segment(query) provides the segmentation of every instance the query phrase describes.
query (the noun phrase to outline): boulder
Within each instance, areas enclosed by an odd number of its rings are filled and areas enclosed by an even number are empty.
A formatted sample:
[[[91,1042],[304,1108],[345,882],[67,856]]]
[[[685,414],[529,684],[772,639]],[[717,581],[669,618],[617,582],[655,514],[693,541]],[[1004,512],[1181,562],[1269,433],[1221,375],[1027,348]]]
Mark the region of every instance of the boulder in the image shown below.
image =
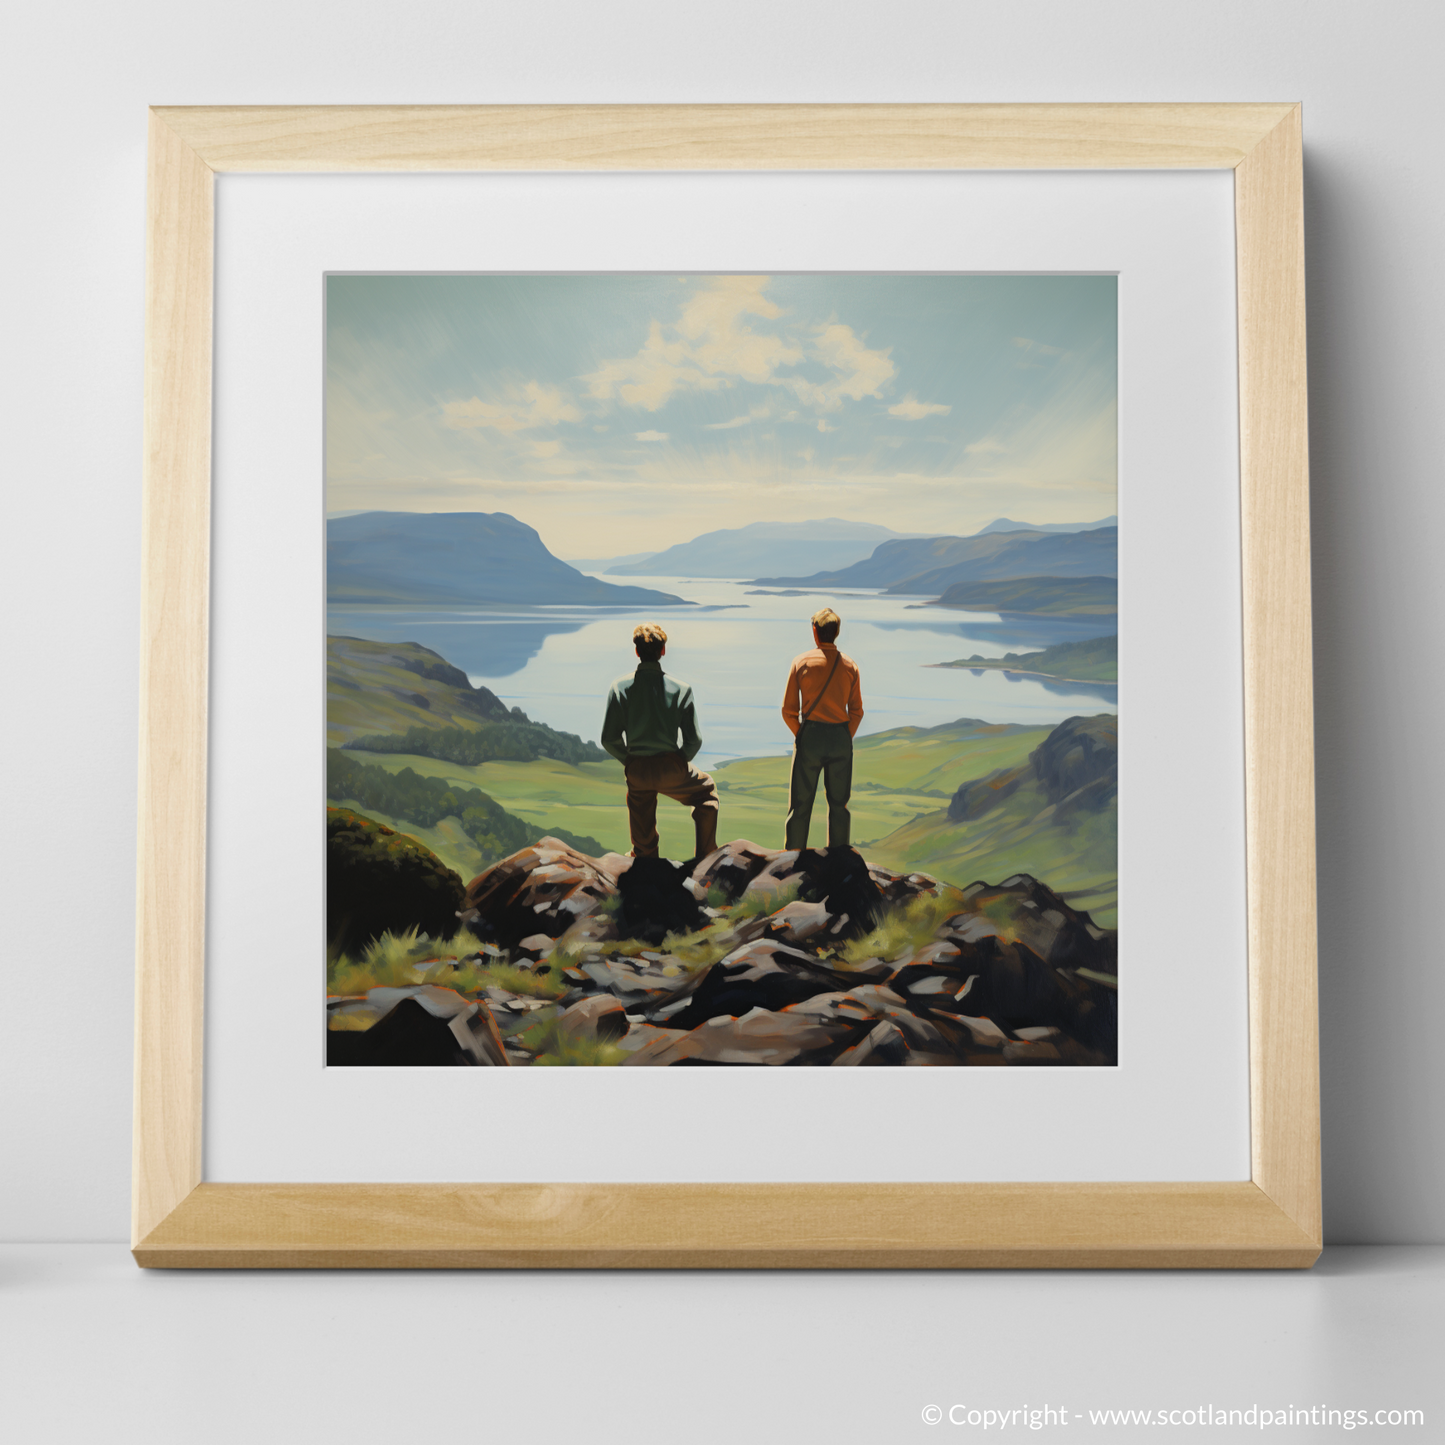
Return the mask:
[[[846,988],[848,980],[799,950],[762,939],[734,951],[698,976],[683,1009],[659,1011],[654,1017],[672,1027],[690,1029],[718,1016],[741,1015],[757,1009],[779,1010],[819,994]]]
[[[901,1065],[907,1062],[908,1048],[904,1035],[894,1023],[887,1019],[876,1023],[861,1040],[840,1052],[832,1061],[833,1066],[890,1065]]]
[[[746,896],[757,898],[795,888],[803,902],[823,902],[835,921],[846,914],[851,933],[867,932],[878,907],[938,892],[938,882],[925,874],[900,875],[869,864],[853,848],[768,850],[744,840],[720,848],[697,864],[692,877],[706,889],[716,887],[733,903]]]
[[[465,1000],[451,990],[425,986],[413,989],[374,989],[368,993],[368,1002],[383,1015],[367,1030],[327,1030],[327,1066],[402,1066],[415,1067],[508,1065],[509,1060],[490,1010],[482,1002]]]
[[[853,1022],[826,1020],[798,1014],[787,1014],[756,1008],[739,1017],[719,1016],[663,1045],[643,1059],[641,1049],[628,1061],[659,1066],[708,1065],[778,1066],[830,1062],[833,1051],[850,1043],[861,1027]]]
[[[631,1025],[626,1035],[617,1041],[617,1047],[629,1055],[621,1061],[624,1065],[645,1066],[653,1064],[657,1055],[665,1051],[670,1044],[686,1036],[686,1031],[662,1028],[644,1023]]]
[[[693,891],[687,886],[692,880],[689,870],[667,858],[634,858],[629,867],[618,876],[616,886],[621,900],[614,920],[619,936],[659,943],[669,934],[686,934],[702,927],[709,921]]]
[[[629,1025],[623,1005],[615,997],[596,995],[576,1001],[559,1015],[558,1026],[563,1034],[572,1039],[595,1039],[606,1041],[620,1039],[629,1032]]]
[[[824,1020],[857,1023],[866,1023],[871,1027],[877,1016],[860,1000],[848,992],[835,991],[816,995],[797,1004],[788,1005],[782,1012],[803,1015]]]
[[[1041,1065],[1058,1065],[1064,1061],[1058,1048],[1051,1042],[1009,1042],[1002,1047],[1002,1055],[1005,1061],[1010,1064]]]
[[[767,850],[747,840],[737,840],[722,847],[698,861],[692,872],[693,879],[706,891],[716,887],[731,904],[740,899],[751,881],[771,862],[779,856],[778,850]]]
[[[329,947],[343,953],[358,953],[386,931],[399,935],[414,929],[434,937],[450,938],[457,929],[456,915],[465,895],[461,879],[420,842],[345,808],[327,807],[327,937]]]
[[[502,860],[467,885],[458,918],[478,934],[505,949],[514,949],[524,940],[540,934],[553,941],[619,891],[613,879],[593,860],[549,836]]]
[[[1010,1042],[1008,1035],[989,1018],[959,1014],[953,1016],[955,1022],[965,1028],[971,1037],[972,1046],[988,1049],[1004,1049]]]
[[[764,925],[767,935],[796,947],[818,934],[830,932],[835,920],[825,903],[797,901],[788,904],[766,917]]]
[[[962,894],[970,912],[950,921],[950,936],[961,945],[992,936],[1015,938],[1054,967],[1073,968],[1085,967],[1110,974],[1117,973],[1117,933],[1096,927],[1087,914],[1075,910],[1058,895],[1029,875],[1013,875],[1000,884],[973,883]]]
[[[848,997],[876,1018],[886,1019],[897,1028],[909,1049],[922,1052],[949,1054],[954,1052],[947,1039],[933,1023],[910,1008],[907,1001],[891,988],[878,985],[863,985],[850,990]]]
[[[938,880],[924,873],[897,874],[875,865],[868,865],[869,875],[879,890],[884,906],[890,906],[909,902],[916,898],[937,895],[940,887]]]

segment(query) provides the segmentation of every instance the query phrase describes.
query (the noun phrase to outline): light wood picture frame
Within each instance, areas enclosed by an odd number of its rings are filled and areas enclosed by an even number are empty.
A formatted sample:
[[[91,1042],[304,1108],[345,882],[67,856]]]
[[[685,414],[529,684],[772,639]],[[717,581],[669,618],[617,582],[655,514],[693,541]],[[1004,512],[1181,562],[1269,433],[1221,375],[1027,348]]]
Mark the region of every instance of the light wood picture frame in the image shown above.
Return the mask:
[[[1284,103],[1043,105],[156,107],[149,114],[133,1254],[149,1267],[1309,1267],[1321,1250],[1318,1101],[1310,596],[1300,108]],[[1225,1183],[879,1184],[218,1184],[202,1180],[203,1027],[214,174],[222,172],[1048,169],[1232,169],[1235,199],[1244,642],[1251,1180]]]

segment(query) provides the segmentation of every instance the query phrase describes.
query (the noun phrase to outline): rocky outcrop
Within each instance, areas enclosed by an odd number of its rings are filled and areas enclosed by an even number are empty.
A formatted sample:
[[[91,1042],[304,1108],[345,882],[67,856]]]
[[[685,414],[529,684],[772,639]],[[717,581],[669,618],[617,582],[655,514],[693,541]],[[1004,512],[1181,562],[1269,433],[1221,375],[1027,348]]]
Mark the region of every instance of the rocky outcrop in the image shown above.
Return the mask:
[[[504,859],[468,884],[448,931],[454,931],[458,919],[484,940],[509,951],[538,933],[554,940],[618,894],[616,879],[597,859],[587,857],[554,838],[546,836],[537,843]]]
[[[970,780],[959,786],[947,808],[948,819],[955,823],[971,821],[983,816],[1013,795],[1032,774],[1031,763],[1008,769],[999,769],[981,778]]]
[[[498,1028],[486,1001],[466,999],[453,990],[427,985],[411,988],[377,988],[358,998],[328,1000],[327,1066],[506,1066],[509,1062]]]
[[[337,1028],[330,1040],[334,1062],[529,1063],[558,1038],[572,1049],[610,1050],[606,1060],[632,1067],[839,1066],[1102,1066],[1116,1060],[1116,938],[1027,874],[958,891],[922,874],[897,874],[869,865],[853,850],[768,850],[741,839],[688,867],[666,861],[584,856],[550,838],[499,863],[468,886],[462,917],[487,943],[488,953],[538,975],[541,999],[491,984],[471,996],[445,988],[373,989],[365,997],[330,1001]],[[493,1042],[469,1048],[458,1028]]]
[[[947,817],[956,824],[982,817],[1014,795],[1022,787],[1034,785],[1041,796],[1042,816],[1060,818],[1073,813],[1099,813],[1117,798],[1118,718],[1113,715],[1069,718],[1055,728],[1029,756],[1028,762],[1012,768],[999,770],[959,786],[948,806]]]
[[[1071,800],[1095,812],[1117,796],[1118,729],[1116,716],[1073,717],[1060,724],[1031,755],[1030,761],[1050,803],[1057,806]]]

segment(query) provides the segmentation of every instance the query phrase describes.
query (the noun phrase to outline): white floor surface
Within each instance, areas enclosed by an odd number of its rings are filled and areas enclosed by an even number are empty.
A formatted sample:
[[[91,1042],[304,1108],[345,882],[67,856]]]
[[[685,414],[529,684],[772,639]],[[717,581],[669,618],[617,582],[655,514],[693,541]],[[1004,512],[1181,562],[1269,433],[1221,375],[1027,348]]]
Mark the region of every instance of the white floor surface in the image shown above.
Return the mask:
[[[121,1245],[0,1245],[0,1436],[11,1445],[305,1442],[309,1445],[427,1440],[771,1445],[775,1442],[931,1441],[1007,1437],[1142,1441],[1188,1438],[1322,1440],[1352,1436],[1342,1413],[1334,1423],[1190,1425],[1188,1411],[1424,1411],[1423,1424],[1366,1423],[1367,1439],[1445,1440],[1445,1383],[1438,1363],[1445,1337],[1445,1247],[1334,1247],[1310,1273],[725,1273],[141,1272]],[[1098,1410],[1179,1411],[1173,1423],[1090,1422]]]

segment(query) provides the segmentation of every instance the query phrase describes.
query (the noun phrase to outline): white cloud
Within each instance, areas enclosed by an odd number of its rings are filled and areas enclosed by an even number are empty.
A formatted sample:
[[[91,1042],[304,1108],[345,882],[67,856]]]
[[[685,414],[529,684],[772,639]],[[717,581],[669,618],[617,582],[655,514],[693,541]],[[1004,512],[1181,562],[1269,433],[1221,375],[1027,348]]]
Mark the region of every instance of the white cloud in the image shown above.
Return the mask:
[[[907,420],[921,420],[932,415],[945,415],[951,412],[953,406],[942,404],[921,402],[911,395],[888,408],[889,415]]]
[[[601,401],[620,399],[624,405],[657,411],[675,391],[691,389],[709,390],[723,386],[722,378],[709,376],[688,362],[688,348],[680,342],[670,342],[664,337],[661,325],[654,320],[642,349],[633,357],[606,361],[596,370],[583,378],[593,399]]]
[[[986,438],[968,445],[964,448],[965,453],[971,455],[984,455],[1004,453],[1009,449],[1002,443],[995,439]]]
[[[817,429],[821,434],[838,430],[836,426],[830,424],[824,419],[820,418],[817,423]]]
[[[506,433],[580,419],[580,413],[557,387],[529,382],[519,390],[514,388],[502,403],[486,402],[477,397],[445,403],[442,409],[444,425],[454,429],[490,428]]]
[[[778,334],[753,331],[743,319],[751,315],[774,320],[782,310],[762,294],[769,278],[757,276],[716,277],[687,300],[676,322],[666,327],[654,318],[646,342],[634,356],[607,360],[584,378],[590,396],[599,401],[620,400],[624,405],[656,411],[677,391],[719,389],[736,379],[757,384],[771,380],[778,367],[801,361],[801,349]]]
[[[878,395],[897,372],[888,350],[873,350],[847,325],[835,322],[807,331],[760,331],[748,324],[751,317],[775,322],[785,313],[764,294],[770,278],[759,276],[718,276],[687,298],[675,322],[669,324],[653,319],[642,347],[630,357],[608,359],[582,378],[592,399],[656,412],[677,392],[715,390],[741,383],[784,387],[814,410],[835,411],[846,401]],[[832,375],[827,381],[817,382],[790,370],[807,359],[822,364]],[[705,425],[705,429],[724,430],[745,425],[761,413],[755,407],[748,416]]]
[[[817,329],[810,350],[811,355],[835,374],[830,381],[818,384],[799,376],[779,377],[777,382],[790,388],[801,402],[821,410],[837,410],[845,398],[856,400],[880,394],[882,388],[897,372],[888,350],[872,350],[845,324],[833,323]]]
[[[561,442],[556,440],[533,442],[531,448],[532,453],[539,458],[548,459],[555,457],[561,449]]]
[[[652,430],[635,433],[635,438],[640,441],[647,442],[660,442],[668,439],[668,433]]]

